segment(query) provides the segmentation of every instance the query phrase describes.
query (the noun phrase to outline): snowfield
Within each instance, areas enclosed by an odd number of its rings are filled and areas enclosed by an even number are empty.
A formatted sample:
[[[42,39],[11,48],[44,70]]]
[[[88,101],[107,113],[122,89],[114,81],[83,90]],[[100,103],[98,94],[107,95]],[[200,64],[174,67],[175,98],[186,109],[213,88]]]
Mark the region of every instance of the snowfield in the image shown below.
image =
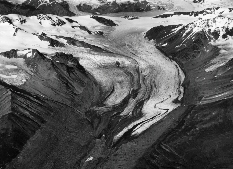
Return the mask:
[[[226,7],[233,6],[233,1],[231,0],[223,0],[225,1],[217,0],[206,0],[202,3],[193,3],[193,0],[162,0],[164,1],[158,0],[146,0],[146,1],[150,3],[151,7],[156,7],[159,5],[160,5],[168,7],[166,8],[173,11],[189,11],[202,10],[206,8],[215,7]],[[86,4],[94,6],[92,7],[94,8],[101,5],[105,3],[111,3],[114,1],[120,4],[120,3],[133,2],[131,3],[143,1],[145,0],[65,0],[67,2],[72,5]],[[62,2],[63,0],[38,0],[42,3],[40,4],[49,4],[54,2],[54,1],[58,2]],[[27,0],[7,0],[13,3],[18,3],[20,4],[26,1]]]

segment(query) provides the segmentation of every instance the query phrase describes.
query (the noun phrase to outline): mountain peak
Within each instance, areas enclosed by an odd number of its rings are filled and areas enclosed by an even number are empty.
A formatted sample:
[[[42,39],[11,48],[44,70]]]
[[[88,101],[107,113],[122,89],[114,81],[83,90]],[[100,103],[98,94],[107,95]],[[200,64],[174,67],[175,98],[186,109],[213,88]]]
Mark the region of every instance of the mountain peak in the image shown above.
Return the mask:
[[[203,31],[210,37],[212,37],[215,39],[222,38],[226,38],[229,34],[233,27],[233,19],[219,15],[218,16],[211,18],[204,19],[200,18],[198,20],[191,23],[185,26],[181,26],[184,27],[186,31],[185,32],[183,35],[183,37],[184,37],[189,33],[191,32],[190,36],[198,32]],[[189,39],[189,36],[188,37]]]
[[[37,8],[43,5],[51,5],[55,3],[59,3],[55,0],[27,0],[23,3],[25,4],[37,7]]]
[[[0,66],[1,70],[0,71],[0,79],[6,83],[9,84],[18,86],[23,84],[31,77],[29,76],[33,74],[33,69],[36,69],[32,66],[36,64],[32,64],[32,59],[35,58],[36,55],[39,54],[39,51],[35,49],[31,49],[19,50],[12,49],[12,50],[0,53],[0,60],[2,64]]]

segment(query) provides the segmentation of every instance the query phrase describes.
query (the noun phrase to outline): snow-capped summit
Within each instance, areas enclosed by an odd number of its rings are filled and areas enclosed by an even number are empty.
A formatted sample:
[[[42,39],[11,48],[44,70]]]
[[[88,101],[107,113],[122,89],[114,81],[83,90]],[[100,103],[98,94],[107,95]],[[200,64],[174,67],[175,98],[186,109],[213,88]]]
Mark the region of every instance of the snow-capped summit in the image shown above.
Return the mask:
[[[202,19],[200,18],[196,21],[189,24],[185,26],[181,26],[184,27],[181,29],[185,29],[185,34],[184,32],[183,37],[189,38],[195,34],[195,33],[203,31],[210,37],[212,37],[215,39],[221,38],[225,38],[229,35],[231,35],[231,33],[233,26],[233,20],[230,18],[225,17],[221,16],[217,16],[217,17],[206,19]],[[187,37],[186,36],[187,34],[191,34]]]
[[[37,19],[40,20],[39,23],[42,24],[42,22],[50,22],[51,25],[56,26],[61,26],[67,23],[61,19],[57,18],[59,17],[54,17],[52,18],[51,16],[42,14],[38,14],[40,15],[37,15]]]
[[[2,0],[0,3],[0,8],[3,9],[4,14],[16,13],[26,15],[33,15],[41,13],[48,14],[48,13],[61,16],[68,16],[77,15],[89,13],[96,14],[102,14],[124,12],[138,12],[156,10],[163,10],[179,12],[188,12],[202,10],[208,8],[218,7],[225,8],[233,5],[231,1],[229,0],[223,3],[217,2],[205,1],[202,3],[196,3],[192,0],[166,0],[162,1],[158,0]]]
[[[186,24],[163,26],[154,27],[146,33],[146,37],[151,40],[152,38],[156,43],[157,47],[169,55],[173,58],[178,58],[184,63],[191,60],[196,58],[201,59],[200,57],[209,57],[212,59],[210,64],[205,66],[205,71],[208,72],[213,71],[229,62],[232,58],[232,54],[233,34],[233,19],[229,17],[225,14],[231,12],[230,10],[216,9],[219,11],[214,11],[211,13],[196,17],[196,20],[190,23]],[[189,16],[190,18],[193,16]]]
[[[171,25],[160,31],[164,32],[157,35],[155,36],[158,36],[162,41],[159,43],[165,44],[167,40],[168,39],[174,36],[178,37],[180,38],[173,38],[172,42],[173,41],[179,41],[179,43],[178,47],[181,46],[190,40],[193,41],[195,40],[195,37],[201,34],[202,36],[207,38],[209,42],[217,40],[225,39],[231,36],[233,36],[233,25],[232,10],[229,8],[215,8],[211,9],[207,9],[203,11],[196,12],[196,15],[191,15],[192,13],[189,15],[185,13],[179,12],[161,15],[154,18],[162,18],[164,17],[171,18],[176,16],[179,15],[187,20],[189,18],[190,22],[177,25]],[[156,28],[152,28],[155,29],[161,29],[158,27]],[[150,34],[149,38],[152,35]]]
[[[24,3],[28,5],[34,6],[38,8],[43,5],[51,5],[59,2],[60,1],[52,0],[26,0]]]
[[[6,16],[0,16],[0,23],[7,23],[11,24],[12,22],[10,18]]]
[[[4,81],[4,82],[12,85],[16,85],[16,86],[24,84],[30,77],[30,75],[32,75],[35,68],[35,67],[32,66],[33,63],[31,61],[30,66],[28,60],[30,60],[35,57],[35,54],[39,51],[32,49],[26,49],[21,51],[12,49],[12,50],[5,52],[0,53],[0,63],[1,61],[0,68],[0,80]]]
[[[22,3],[18,4],[17,5],[17,1],[15,1],[1,0],[0,3],[1,14],[3,15],[12,14],[18,14],[22,15],[31,16],[39,14],[52,14],[62,16],[72,16],[76,15],[74,13],[70,11],[69,6],[69,4],[65,1],[61,1],[61,2],[54,0],[38,0],[40,1],[34,0],[30,0],[22,1]]]
[[[73,53],[79,51],[94,50],[104,50],[105,48],[102,42],[93,42],[93,39],[97,38],[102,39],[112,30],[115,24],[112,20],[101,17],[94,17],[89,15],[85,16],[69,17],[64,17],[48,14],[39,14],[35,16],[26,17],[21,15],[13,14],[7,15],[0,15],[0,38],[1,36],[0,45],[0,53],[12,50],[10,49],[19,50],[23,50],[29,48],[38,50],[43,53],[50,54],[61,51],[67,51],[64,53]]]

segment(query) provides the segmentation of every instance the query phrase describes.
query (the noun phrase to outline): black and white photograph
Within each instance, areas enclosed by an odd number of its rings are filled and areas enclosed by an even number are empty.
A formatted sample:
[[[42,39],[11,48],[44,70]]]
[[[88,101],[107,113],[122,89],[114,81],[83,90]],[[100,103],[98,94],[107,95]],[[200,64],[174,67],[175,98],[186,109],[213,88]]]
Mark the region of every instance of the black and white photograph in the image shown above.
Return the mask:
[[[233,169],[233,0],[0,0],[0,169]]]

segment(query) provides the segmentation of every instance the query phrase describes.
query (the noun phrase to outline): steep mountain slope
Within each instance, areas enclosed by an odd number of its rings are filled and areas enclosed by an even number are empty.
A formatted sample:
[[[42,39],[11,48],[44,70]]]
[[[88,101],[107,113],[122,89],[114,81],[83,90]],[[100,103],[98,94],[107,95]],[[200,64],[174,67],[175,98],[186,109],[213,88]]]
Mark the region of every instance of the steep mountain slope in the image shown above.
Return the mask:
[[[231,153],[233,148],[232,144],[229,144],[233,132],[232,127],[233,124],[231,107],[232,107],[232,26],[232,19],[221,16],[215,16],[211,15],[208,19],[204,18],[185,25],[179,25],[161,26],[153,28],[146,33],[146,37],[154,40],[156,47],[166,55],[179,63],[186,74],[185,87],[184,104],[189,106],[177,126],[166,134],[150,148],[138,162],[135,168],[157,168],[161,167],[184,168],[222,168],[220,167],[232,168],[232,157]]]
[[[189,12],[193,11],[202,10],[206,8],[218,7],[227,8],[233,5],[230,0],[224,1],[224,3],[218,1],[207,1],[209,0],[199,2],[191,0],[167,0],[165,1],[153,0],[108,0],[74,0],[19,0],[15,1],[9,0],[0,0],[1,10],[1,14],[11,14],[13,13],[30,16],[38,14],[52,14],[62,16],[71,16],[76,14],[78,15],[84,12],[95,14],[103,14],[123,12],[142,12],[154,10],[161,10],[178,11]]]
[[[16,14],[0,15],[0,168],[13,169],[62,169],[71,168],[94,169],[167,168],[222,168],[232,168],[232,127],[232,90],[232,9],[212,8],[201,11],[188,13],[184,12],[168,13],[154,17],[141,17],[131,20],[126,17],[114,17],[94,15],[76,16],[61,16],[49,14],[38,14],[31,16],[25,16]],[[23,2],[31,7],[42,10],[52,8],[57,5],[60,9],[62,1],[49,0],[45,1],[32,1]]]
[[[76,45],[80,45],[88,48],[88,44],[84,42],[84,36],[95,35],[103,38],[103,32],[100,31],[104,26],[106,31],[114,26],[118,26],[112,21],[102,17],[92,16],[86,16],[70,19],[72,18],[66,17],[64,18],[52,15],[46,15],[40,14],[36,16],[32,16],[28,18],[20,15],[10,14],[12,15],[2,16],[0,18],[0,25],[1,29],[0,34],[4,41],[0,41],[2,47],[0,51],[8,51],[12,49],[17,49],[21,50],[27,48],[36,48],[42,52],[50,53],[59,50],[63,48],[67,48],[72,47]],[[91,24],[87,24],[86,23],[87,27],[79,23],[85,23],[86,20],[89,20]],[[94,45],[91,47],[97,49]],[[20,42],[24,39],[23,43]],[[55,48],[60,47],[62,48]]]
[[[209,51],[205,48],[209,45],[220,46],[221,43],[226,44],[232,42],[233,20],[230,18],[219,15],[218,17],[213,16],[209,19],[204,18],[188,24],[184,26],[183,25],[163,26],[153,28],[147,32],[146,37],[150,39],[155,39],[158,46],[161,50],[169,48],[169,55],[171,55],[175,58],[180,57],[179,59],[185,61],[190,59],[189,57],[195,58],[200,56],[200,52],[207,52]],[[217,68],[223,64],[227,63],[231,58],[226,58],[221,62],[217,60],[215,65],[212,61],[212,66],[206,67],[206,71],[214,70],[214,68]],[[198,53],[192,55],[186,53],[192,51],[196,51]],[[162,32],[161,34],[158,34],[158,30]],[[222,59],[224,54],[222,54],[221,57]],[[194,49],[196,46],[196,50],[190,50]],[[228,55],[228,53],[225,54]]]
[[[18,14],[22,15],[29,16],[40,14],[52,14],[62,16],[74,16],[75,14],[69,10],[69,6],[67,2],[63,1],[59,3],[58,4],[55,0],[51,3],[38,3],[41,1],[26,1],[21,4],[14,4],[5,0],[1,0],[0,3],[0,11],[1,15],[14,14]]]
[[[1,72],[0,76],[1,80],[1,118],[1,132],[1,167],[3,167],[5,163],[9,162],[22,150],[28,139],[30,139],[40,127],[52,126],[55,127],[52,132],[57,132],[62,128],[66,128],[67,131],[72,127],[67,125],[71,125],[78,124],[81,119],[85,124],[85,120],[80,113],[88,109],[96,100],[98,88],[94,80],[78,62],[78,60],[69,55],[61,53],[56,53],[51,59],[46,57],[36,50],[25,50],[23,51],[14,51],[1,53]],[[73,114],[73,123],[67,121],[72,114]],[[52,144],[56,144],[56,140],[61,138],[57,137]],[[94,92],[96,95],[92,95]]]
[[[195,11],[202,10],[206,8],[219,7],[229,7],[233,5],[231,0],[220,1],[218,0],[166,0],[162,1],[158,0],[65,0],[70,4],[76,5],[80,5],[84,4],[92,6],[93,8],[97,8],[99,6],[104,6],[107,4],[115,3],[115,1],[118,5],[130,2],[133,6],[133,3],[148,3],[148,4],[151,8],[152,9],[157,9],[158,7],[162,7],[159,9],[166,9],[176,11],[180,11],[178,10],[185,11]],[[13,3],[22,3],[27,0],[7,0]],[[57,0],[55,1],[61,2],[61,0]],[[43,2],[49,0],[43,0],[45,1],[40,0]]]
[[[1,144],[4,152],[10,154],[1,161],[1,167],[22,169],[51,168],[61,169],[75,167],[94,168],[98,165],[105,166],[106,159],[113,155],[114,151],[130,140],[137,137],[155,123],[161,120],[179,106],[183,95],[182,83],[184,79],[184,74],[176,63],[163,56],[153,45],[143,38],[142,32],[132,32],[131,37],[124,36],[115,28],[128,29],[124,24],[125,19],[121,18],[117,23],[109,17],[91,16],[67,17],[61,17],[53,15],[40,15],[28,17],[13,14],[0,17],[0,29],[1,42],[0,78],[3,96],[2,102],[7,103],[1,106],[3,114],[0,119],[7,125],[2,128]],[[17,132],[26,136],[18,143],[15,139]],[[9,134],[8,140],[12,141],[7,144],[4,136]],[[16,114],[19,119],[11,119]],[[20,105],[19,101],[27,103]],[[88,160],[90,155],[94,160]]]
[[[97,5],[90,3],[83,2],[78,5],[77,4],[77,9],[84,12],[100,14],[112,13],[123,12],[137,12],[148,11],[152,10],[152,7],[149,2],[145,1],[138,1],[132,2],[128,1],[121,3],[117,3],[117,1],[114,1],[110,2]]]

